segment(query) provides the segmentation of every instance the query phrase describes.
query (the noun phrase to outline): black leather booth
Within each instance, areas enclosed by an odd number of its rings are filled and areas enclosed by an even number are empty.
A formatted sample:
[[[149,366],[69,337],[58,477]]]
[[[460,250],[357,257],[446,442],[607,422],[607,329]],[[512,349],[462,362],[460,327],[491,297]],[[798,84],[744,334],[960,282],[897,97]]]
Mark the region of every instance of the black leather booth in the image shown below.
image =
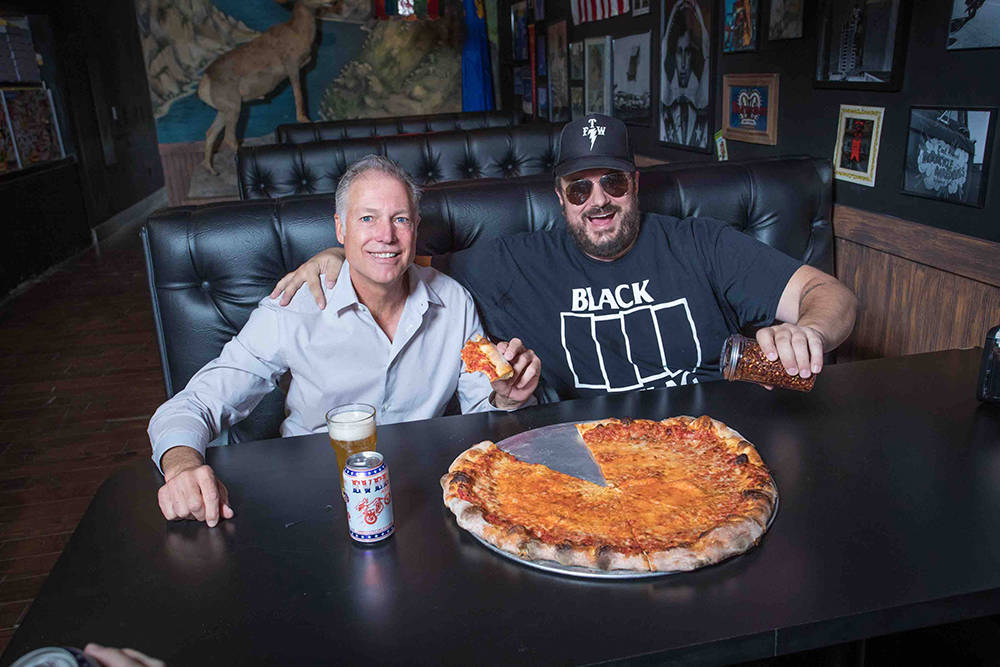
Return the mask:
[[[276,281],[321,249],[335,245],[333,195],[211,204],[167,209],[152,215],[141,232],[167,393],[172,396],[242,327],[260,299],[268,295]],[[677,215],[719,218],[764,242],[825,271],[833,273],[832,172],[829,161],[810,158],[785,158],[741,164],[689,164],[643,170],[640,176],[640,210]],[[498,236],[564,224],[550,175],[429,187],[421,203],[422,220],[418,236],[418,255],[437,255],[459,250]],[[276,436],[283,413],[283,395],[276,389],[249,418],[231,430],[230,441]]]
[[[492,128],[400,136],[241,147],[237,155],[237,174],[241,199],[279,198],[292,195],[334,193],[341,176],[349,165],[367,154],[384,155],[396,161],[420,184],[487,178],[507,178],[551,172],[557,154],[561,124],[535,123],[506,128]]]
[[[455,130],[465,130],[498,127],[511,127],[523,123],[523,115],[519,110],[508,111],[458,112],[453,113],[380,118],[371,118],[284,124],[278,126],[275,133],[277,142],[296,144],[319,141],[410,134],[419,134]]]

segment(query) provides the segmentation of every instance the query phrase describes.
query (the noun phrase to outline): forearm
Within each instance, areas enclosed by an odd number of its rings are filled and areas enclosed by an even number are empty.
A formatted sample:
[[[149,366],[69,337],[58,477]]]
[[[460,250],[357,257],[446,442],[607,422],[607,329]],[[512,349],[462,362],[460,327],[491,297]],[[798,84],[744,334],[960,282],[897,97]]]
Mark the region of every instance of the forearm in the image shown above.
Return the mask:
[[[848,288],[831,276],[816,277],[804,287],[799,298],[797,325],[811,328],[819,332],[823,340],[825,353],[833,350],[848,337],[854,326],[857,308],[857,298]]]
[[[193,448],[185,446],[175,446],[165,452],[160,460],[161,467],[166,481],[170,480],[180,472],[201,466],[205,460],[202,453]]]

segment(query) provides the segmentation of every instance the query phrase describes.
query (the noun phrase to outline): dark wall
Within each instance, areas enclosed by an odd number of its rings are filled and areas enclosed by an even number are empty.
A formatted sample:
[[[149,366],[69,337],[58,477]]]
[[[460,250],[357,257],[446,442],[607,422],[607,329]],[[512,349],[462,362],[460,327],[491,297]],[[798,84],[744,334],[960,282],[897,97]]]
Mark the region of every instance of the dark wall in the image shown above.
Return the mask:
[[[947,51],[945,47],[953,0],[913,0],[910,24],[906,40],[905,66],[902,90],[895,92],[818,89],[812,83],[816,59],[818,1],[806,0],[804,38],[771,42],[766,39],[769,0],[761,0],[762,34],[757,52],[722,55],[719,18],[722,12],[722,0],[717,0],[714,35],[716,47],[715,130],[721,128],[721,75],[728,73],[780,73],[778,144],[774,147],[728,140],[729,159],[735,160],[799,154],[832,157],[840,104],[857,104],[886,107],[874,188],[836,180],[835,202],[990,240],[1000,241],[1000,153],[995,136],[989,168],[990,175],[985,208],[981,209],[904,195],[900,189],[910,105],[1000,106],[1000,49]],[[567,19],[570,42],[607,34],[616,37],[650,30],[652,34],[652,97],[655,108],[659,99],[660,27],[661,0],[651,0],[651,13],[640,17],[624,16],[573,26],[568,3],[550,1],[546,3],[546,23]],[[630,127],[635,151],[672,162],[714,160],[714,155],[671,148],[659,143],[657,126],[651,120],[650,125]],[[504,109],[515,106],[511,67],[510,0],[500,0],[501,79]],[[535,29],[544,32],[544,24]]]

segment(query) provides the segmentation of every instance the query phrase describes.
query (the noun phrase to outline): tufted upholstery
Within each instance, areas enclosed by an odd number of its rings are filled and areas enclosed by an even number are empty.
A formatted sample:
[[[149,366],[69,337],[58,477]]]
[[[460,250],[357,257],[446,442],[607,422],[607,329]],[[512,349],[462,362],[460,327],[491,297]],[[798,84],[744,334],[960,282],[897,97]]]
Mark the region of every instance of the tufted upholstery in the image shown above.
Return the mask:
[[[278,126],[275,133],[277,142],[295,144],[318,141],[437,132],[455,130],[464,130],[494,127],[511,127],[523,123],[523,115],[519,110],[511,111],[461,112],[441,114],[359,119],[283,124]]]
[[[141,230],[167,394],[173,396],[245,323],[258,301],[268,294],[278,279],[322,248],[337,245],[333,227],[334,197],[330,195],[177,207],[155,213]],[[831,214],[832,172],[829,160],[786,158],[740,164],[673,165],[642,170],[640,177],[640,210],[681,216],[713,216],[791,255],[830,273],[833,269]],[[563,222],[551,175],[440,185],[428,189],[421,203],[421,218],[417,254],[442,255],[498,236],[529,230],[548,229]],[[249,418],[231,430],[230,441],[274,437],[283,415],[282,394],[276,390]],[[436,257],[435,265],[446,270],[446,257]]]
[[[389,137],[378,137],[306,143],[240,147],[237,157],[237,174],[241,199],[277,198],[291,195],[333,193],[341,176],[349,165],[367,154],[381,154],[396,160],[419,184],[432,184],[449,181],[489,178],[506,178],[551,172],[557,154],[561,124],[538,123],[505,128],[492,128]]]

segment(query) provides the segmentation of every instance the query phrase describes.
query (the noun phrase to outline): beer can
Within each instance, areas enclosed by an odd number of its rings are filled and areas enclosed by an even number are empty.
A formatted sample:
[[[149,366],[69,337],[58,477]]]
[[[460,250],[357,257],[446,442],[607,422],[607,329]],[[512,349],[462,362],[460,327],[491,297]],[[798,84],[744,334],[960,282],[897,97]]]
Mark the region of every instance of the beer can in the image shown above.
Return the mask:
[[[35,650],[23,656],[13,663],[11,667],[99,667],[99,663],[85,654],[79,649],[72,647],[44,647]]]
[[[346,503],[349,533],[354,540],[364,543],[374,543],[391,536],[394,531],[394,521],[388,469],[383,456],[375,451],[367,451],[348,456],[343,472],[344,494]]]

